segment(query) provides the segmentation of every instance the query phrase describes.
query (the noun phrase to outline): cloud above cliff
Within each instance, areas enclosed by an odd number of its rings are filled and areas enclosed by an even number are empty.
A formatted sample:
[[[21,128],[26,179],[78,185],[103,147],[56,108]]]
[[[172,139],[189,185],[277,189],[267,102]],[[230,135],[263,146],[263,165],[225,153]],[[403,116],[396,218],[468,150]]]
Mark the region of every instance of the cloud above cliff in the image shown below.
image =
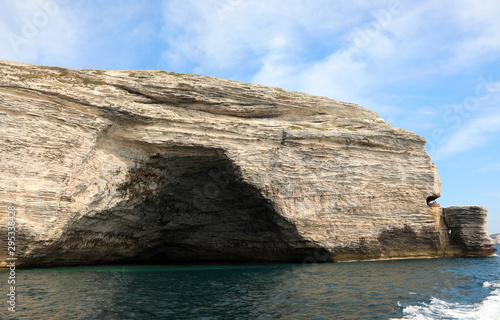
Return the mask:
[[[313,88],[317,87],[311,78],[303,79],[304,74],[318,75],[320,80],[333,75],[331,84],[339,72],[344,76],[358,80],[369,79],[372,86],[380,83],[380,76],[391,75],[382,84],[398,81],[412,77],[446,72],[453,73],[462,68],[479,63],[485,59],[495,59],[500,49],[500,34],[490,31],[499,29],[500,5],[495,1],[488,1],[480,6],[471,1],[424,1],[416,3],[405,3],[401,1],[373,2],[359,1],[332,6],[329,1],[312,1],[305,5],[300,1],[267,1],[221,0],[209,2],[172,0],[164,2],[164,30],[165,39],[169,45],[164,56],[172,66],[192,66],[200,71],[223,70],[230,68],[251,68],[255,72],[253,78],[258,80],[280,82],[282,86],[297,83]],[[319,91],[330,93],[330,86],[318,80],[321,84]]]
[[[435,160],[453,156],[461,152],[473,150],[488,145],[488,143],[496,141],[497,145],[500,144],[499,138],[500,128],[500,110],[496,110],[496,113],[491,114],[476,118],[464,125],[462,129],[454,133],[435,153],[433,157]]]
[[[165,39],[169,45],[164,55],[166,62],[174,68],[194,65],[199,72],[228,71],[239,69],[252,73],[258,72],[263,66],[263,61],[268,60],[273,56],[280,55],[280,59],[274,59],[275,63],[296,65],[302,61],[307,62],[308,58],[303,55],[316,55],[323,56],[339,45],[334,41],[328,42],[324,39],[334,39],[350,28],[361,22],[362,17],[354,14],[357,5],[343,4],[331,6],[328,0],[311,1],[306,5],[301,1],[282,1],[272,0],[268,1],[222,0],[208,1],[184,0],[164,1],[164,23],[163,31]]]

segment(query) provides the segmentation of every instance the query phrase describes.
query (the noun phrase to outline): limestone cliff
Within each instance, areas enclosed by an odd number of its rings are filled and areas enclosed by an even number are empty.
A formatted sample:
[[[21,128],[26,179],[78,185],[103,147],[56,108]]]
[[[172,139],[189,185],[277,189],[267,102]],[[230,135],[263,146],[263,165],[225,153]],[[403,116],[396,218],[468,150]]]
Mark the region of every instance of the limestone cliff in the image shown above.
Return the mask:
[[[128,262],[235,261],[336,261],[350,259],[439,256],[471,254],[470,250],[450,243],[442,208],[429,208],[428,203],[440,196],[440,181],[436,168],[425,151],[423,137],[383,122],[376,113],[356,105],[295,92],[203,76],[178,74],[161,71],[126,71],[70,70],[0,61],[0,149],[2,153],[0,191],[2,221],[6,221],[7,206],[16,206],[16,250],[18,265],[35,266]],[[474,249],[473,254],[492,254],[490,247]],[[6,245],[6,225],[0,225],[3,249]],[[1,265],[6,265],[7,252],[1,249]]]

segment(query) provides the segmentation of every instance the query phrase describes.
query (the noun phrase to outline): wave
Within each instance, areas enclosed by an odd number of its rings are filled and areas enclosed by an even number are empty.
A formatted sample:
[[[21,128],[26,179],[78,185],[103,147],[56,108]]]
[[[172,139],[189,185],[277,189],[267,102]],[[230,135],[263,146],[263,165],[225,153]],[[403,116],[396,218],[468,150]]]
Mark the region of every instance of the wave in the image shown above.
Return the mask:
[[[442,319],[485,320],[500,320],[500,280],[488,281],[483,284],[483,288],[499,288],[491,292],[489,296],[485,298],[482,302],[474,304],[470,304],[452,303],[441,300],[437,298],[433,297],[429,303],[425,303],[418,305],[407,306],[403,308],[404,315],[403,319],[426,320]]]

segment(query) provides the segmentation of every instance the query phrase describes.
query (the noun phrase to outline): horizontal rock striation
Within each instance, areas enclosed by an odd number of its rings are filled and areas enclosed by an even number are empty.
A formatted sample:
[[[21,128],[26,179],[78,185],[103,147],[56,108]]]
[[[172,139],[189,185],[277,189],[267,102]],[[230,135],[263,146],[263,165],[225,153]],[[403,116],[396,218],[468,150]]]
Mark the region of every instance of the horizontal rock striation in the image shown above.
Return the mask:
[[[16,251],[19,266],[40,266],[127,262],[160,262],[337,261],[355,259],[440,256],[483,253],[477,245],[449,251],[448,231],[441,208],[429,208],[429,202],[440,197],[440,181],[436,168],[425,151],[425,140],[420,136],[387,124],[374,112],[356,105],[301,93],[203,76],[178,74],[161,71],[125,71],[73,70],[0,61],[0,150],[3,156],[0,166],[0,204],[2,208],[16,206]],[[2,248],[6,248],[6,225],[0,225]],[[7,252],[1,251],[0,264],[6,266]],[[2,219],[7,216],[7,209],[1,211]],[[469,223],[462,218],[458,223]]]
[[[452,207],[443,208],[444,214],[444,220],[449,232],[449,241],[451,246],[458,246],[464,254],[473,255],[491,255],[496,251],[495,247],[495,243],[488,234],[486,228],[487,209],[479,206],[454,206]]]

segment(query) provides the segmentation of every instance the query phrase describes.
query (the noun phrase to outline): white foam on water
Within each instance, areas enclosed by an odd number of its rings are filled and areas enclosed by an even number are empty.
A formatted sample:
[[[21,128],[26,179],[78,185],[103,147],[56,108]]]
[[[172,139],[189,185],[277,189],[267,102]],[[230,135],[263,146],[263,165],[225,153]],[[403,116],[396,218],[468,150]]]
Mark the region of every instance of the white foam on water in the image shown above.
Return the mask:
[[[425,320],[444,319],[479,320],[500,320],[500,289],[495,289],[482,302],[474,304],[470,304],[450,303],[433,297],[429,303],[424,303],[421,305],[408,306],[403,308],[403,312],[405,315],[403,319]],[[497,281],[485,282],[483,285],[484,288],[500,288],[500,280],[495,280]]]
[[[490,281],[492,282],[487,281],[483,283],[483,288],[493,287],[496,288],[500,288],[500,280],[496,280],[494,281]]]

